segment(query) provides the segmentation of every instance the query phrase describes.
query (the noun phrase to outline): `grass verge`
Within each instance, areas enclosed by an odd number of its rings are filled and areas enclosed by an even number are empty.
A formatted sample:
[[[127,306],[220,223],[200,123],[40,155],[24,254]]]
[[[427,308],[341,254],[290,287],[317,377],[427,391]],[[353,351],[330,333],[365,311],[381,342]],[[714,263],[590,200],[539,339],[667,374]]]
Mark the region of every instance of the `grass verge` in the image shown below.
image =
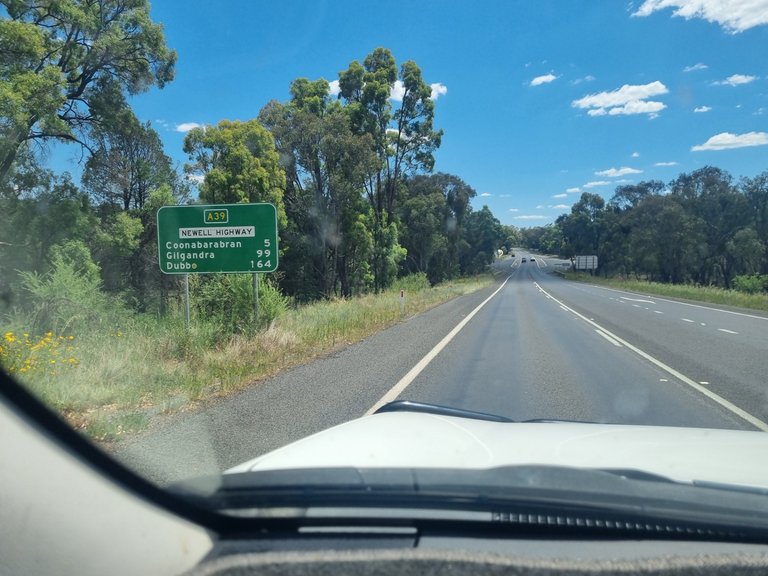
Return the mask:
[[[764,311],[768,311],[768,294],[750,294],[733,290],[726,290],[721,288],[686,285],[677,285],[618,278],[604,278],[590,275],[586,273],[569,271],[562,274],[566,279],[600,285],[628,291],[714,304]]]
[[[291,309],[273,322],[269,328],[250,336],[240,335],[223,337],[214,325],[195,319],[188,330],[182,318],[133,317],[126,325],[109,327],[87,335],[57,335],[50,333],[45,340],[15,338],[12,332],[5,332],[6,353],[13,346],[19,357],[33,360],[21,374],[18,369],[14,374],[47,404],[57,410],[77,429],[96,440],[109,442],[144,429],[159,415],[192,410],[204,402],[234,393],[282,371],[361,340],[402,320],[439,304],[490,285],[492,276],[461,280],[430,287],[425,282],[407,278],[387,292],[350,299],[320,302]],[[401,311],[400,289],[406,292]]]

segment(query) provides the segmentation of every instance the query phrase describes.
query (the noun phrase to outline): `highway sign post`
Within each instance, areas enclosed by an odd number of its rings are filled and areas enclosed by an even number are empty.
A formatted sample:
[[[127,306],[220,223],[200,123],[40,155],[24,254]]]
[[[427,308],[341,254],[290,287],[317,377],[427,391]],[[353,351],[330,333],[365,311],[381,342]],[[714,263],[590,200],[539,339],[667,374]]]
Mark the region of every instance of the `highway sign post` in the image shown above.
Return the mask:
[[[597,269],[598,265],[598,257],[595,255],[577,255],[575,257],[574,266],[576,270],[588,270],[592,271]]]
[[[278,266],[277,214],[273,204],[249,204],[170,206],[159,208],[157,215],[158,241],[158,258],[161,271],[166,274],[274,272]]]
[[[166,274],[184,274],[186,281],[186,321],[189,326],[189,274],[214,273],[253,273],[254,279],[255,314],[258,315],[258,272],[274,272],[278,266],[277,212],[274,205],[265,203],[247,204],[168,206],[159,209],[157,215],[158,261],[161,271]]]

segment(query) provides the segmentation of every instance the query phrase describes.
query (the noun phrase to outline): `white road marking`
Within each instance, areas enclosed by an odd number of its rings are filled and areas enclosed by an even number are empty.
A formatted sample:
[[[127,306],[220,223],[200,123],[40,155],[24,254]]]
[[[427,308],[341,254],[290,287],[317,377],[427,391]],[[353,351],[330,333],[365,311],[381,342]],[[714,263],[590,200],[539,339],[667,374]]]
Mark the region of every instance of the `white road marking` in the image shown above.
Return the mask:
[[[618,336],[570,308],[569,307],[569,311],[594,327],[604,332],[626,347],[650,362],[677,379],[693,388],[699,392],[764,432],[768,432],[768,424],[742,409],[693,380]],[[552,298],[559,304],[568,308],[564,303],[553,297]]]
[[[636,302],[655,304],[655,302],[651,300],[644,299],[630,298],[621,296],[620,299]]]
[[[718,328],[718,332],[719,331],[730,334],[738,334],[738,332],[734,331],[728,329]]]
[[[395,400],[464,327],[487,303],[503,289],[511,276],[510,274],[504,281],[491,295],[482,302],[473,310],[460,322],[436,345],[432,349],[375,404],[364,414],[368,415],[372,414],[381,407],[390,402]]]
[[[700,384],[704,385],[708,385],[711,384],[707,381],[700,381]]]
[[[654,313],[659,314],[664,314],[664,312],[658,310],[654,310]]]
[[[643,308],[638,304],[633,304],[633,307],[639,308]]]
[[[682,318],[682,322],[683,321],[690,323],[695,323],[695,321],[687,318]]]
[[[561,309],[565,310],[563,311],[568,311],[567,308],[561,306]]]
[[[621,347],[622,345],[612,337],[601,330],[595,328],[595,332],[604,338],[612,344],[617,347]]]
[[[701,326],[706,326],[706,323],[702,323],[704,322],[700,323]]]
[[[768,317],[722,309],[712,307],[703,305],[684,302],[654,296],[655,300],[658,300],[675,304],[715,311],[723,313],[752,318],[761,320],[768,321]],[[596,288],[619,293],[631,294],[634,296],[642,296],[644,295],[596,285],[588,285]]]
[[[663,378],[662,378],[658,381],[663,382],[667,382],[670,380]]]

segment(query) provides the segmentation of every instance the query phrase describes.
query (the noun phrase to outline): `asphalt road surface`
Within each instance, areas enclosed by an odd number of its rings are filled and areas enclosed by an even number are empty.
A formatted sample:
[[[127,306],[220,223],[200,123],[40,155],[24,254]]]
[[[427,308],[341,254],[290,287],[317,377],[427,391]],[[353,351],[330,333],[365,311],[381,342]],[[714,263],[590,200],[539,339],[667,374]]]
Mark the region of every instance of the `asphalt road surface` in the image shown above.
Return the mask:
[[[116,456],[160,483],[221,471],[310,434],[363,415],[395,397],[499,414],[518,420],[551,419],[636,424],[768,430],[768,317],[754,312],[681,302],[566,281],[553,272],[564,262],[519,252],[516,257],[495,263],[498,281],[493,287],[449,302],[330,356],[300,366],[195,413],[173,416],[115,448]]]

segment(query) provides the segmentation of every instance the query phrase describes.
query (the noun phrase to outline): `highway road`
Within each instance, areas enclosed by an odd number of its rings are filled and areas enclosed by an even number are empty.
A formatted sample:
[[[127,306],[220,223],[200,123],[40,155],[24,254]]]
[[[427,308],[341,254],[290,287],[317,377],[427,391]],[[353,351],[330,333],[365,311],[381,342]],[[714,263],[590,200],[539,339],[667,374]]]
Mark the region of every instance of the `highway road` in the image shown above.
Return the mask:
[[[567,281],[552,273],[562,261],[536,256],[535,262],[521,262],[532,255],[518,252],[517,257],[495,263],[498,282],[491,288],[446,303],[332,355],[298,367],[193,414],[174,415],[148,431],[115,447],[115,455],[161,483],[223,470],[299,438],[362,415],[395,398],[422,401],[503,415],[518,420],[543,419],[739,429],[768,429],[768,317],[753,312],[680,302]]]

